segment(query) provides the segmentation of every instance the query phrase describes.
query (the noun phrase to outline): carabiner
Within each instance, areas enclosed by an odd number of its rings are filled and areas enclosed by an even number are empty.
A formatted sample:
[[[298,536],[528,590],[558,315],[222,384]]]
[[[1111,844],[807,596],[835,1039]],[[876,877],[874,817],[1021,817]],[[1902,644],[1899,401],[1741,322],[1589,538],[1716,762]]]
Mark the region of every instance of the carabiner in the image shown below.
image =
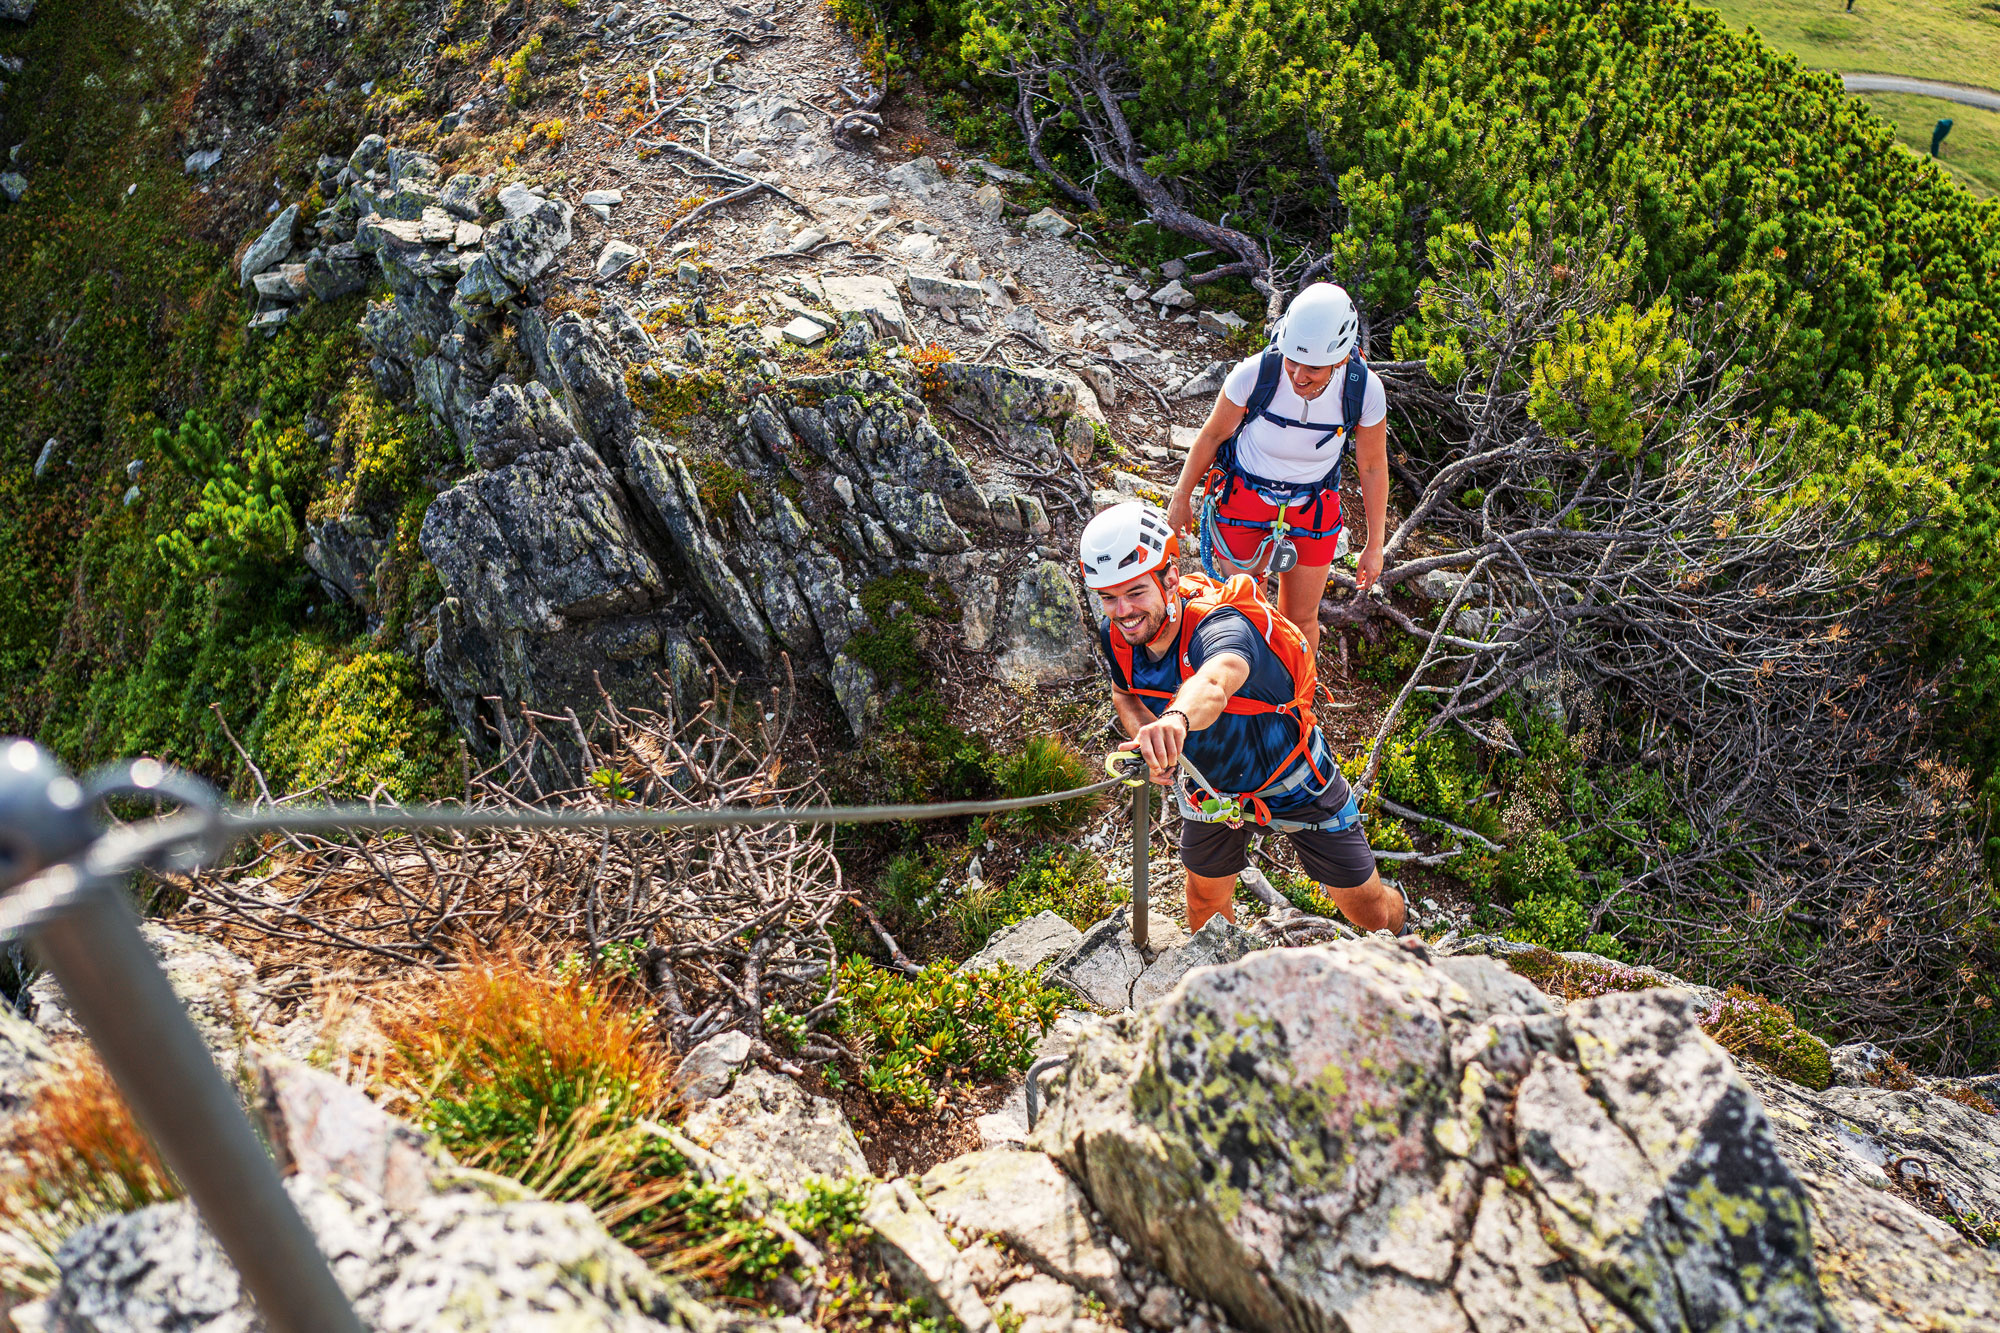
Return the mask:
[[[1124,782],[1129,786],[1141,786],[1146,782],[1145,762],[1135,751],[1121,751],[1109,752],[1105,757],[1104,766],[1109,775]]]

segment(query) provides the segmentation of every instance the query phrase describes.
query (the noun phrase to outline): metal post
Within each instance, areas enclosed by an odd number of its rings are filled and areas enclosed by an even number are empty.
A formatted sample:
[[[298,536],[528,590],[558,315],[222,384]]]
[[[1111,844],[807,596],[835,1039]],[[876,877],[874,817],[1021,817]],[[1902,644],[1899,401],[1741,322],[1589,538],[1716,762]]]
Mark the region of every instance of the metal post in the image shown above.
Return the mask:
[[[1148,947],[1149,925],[1149,897],[1150,781],[1143,781],[1133,785],[1133,858],[1131,891],[1132,913],[1132,937],[1134,945],[1143,952]]]
[[[276,1168],[148,947],[116,877],[98,876],[34,928],[35,947],[60,984],[66,1000],[124,1095],[234,1264],[266,1325],[276,1333],[364,1333],[307,1226],[282,1187]]]

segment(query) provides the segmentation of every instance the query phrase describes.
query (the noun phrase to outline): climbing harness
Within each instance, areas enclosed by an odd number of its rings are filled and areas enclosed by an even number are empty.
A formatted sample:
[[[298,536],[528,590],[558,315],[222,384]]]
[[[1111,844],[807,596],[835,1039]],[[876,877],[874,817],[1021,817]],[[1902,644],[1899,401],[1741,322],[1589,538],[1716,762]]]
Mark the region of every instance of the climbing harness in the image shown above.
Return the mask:
[[[1204,481],[1197,526],[1199,555],[1205,573],[1218,579],[1238,574],[1282,574],[1297,566],[1298,551],[1289,534],[1296,532],[1306,540],[1318,540],[1341,531],[1337,515],[1331,527],[1308,529],[1289,521],[1290,510],[1316,504],[1328,493],[1338,494],[1348,437],[1364,406],[1368,371],[1359,354],[1349,354],[1341,380],[1342,423],[1333,425],[1296,420],[1271,412],[1285,357],[1275,344],[1262,354],[1257,379],[1236,432],[1222,444]],[[1261,419],[1286,428],[1323,431],[1313,449],[1334,443],[1333,463],[1319,479],[1305,482],[1276,481],[1247,472],[1238,460],[1236,443],[1250,422]],[[1272,521],[1242,519],[1220,513],[1237,487],[1245,488],[1278,511]],[[1221,530],[1223,526],[1263,530],[1265,534],[1248,559],[1238,559],[1225,543]]]

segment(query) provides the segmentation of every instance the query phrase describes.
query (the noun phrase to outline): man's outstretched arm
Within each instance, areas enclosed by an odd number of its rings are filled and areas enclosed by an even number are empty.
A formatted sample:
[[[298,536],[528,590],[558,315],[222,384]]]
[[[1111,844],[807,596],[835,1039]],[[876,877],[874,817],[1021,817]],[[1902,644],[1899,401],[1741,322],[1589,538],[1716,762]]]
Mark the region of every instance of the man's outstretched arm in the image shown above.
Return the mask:
[[[1205,729],[1221,716],[1229,699],[1243,686],[1250,672],[1249,661],[1234,653],[1217,653],[1184,682],[1161,717],[1153,720],[1136,698],[1117,691],[1113,701],[1133,738],[1119,748],[1137,751],[1147,762],[1153,781],[1164,785],[1173,782],[1187,733]],[[1140,718],[1127,714],[1126,697],[1146,718],[1134,731],[1132,724]]]

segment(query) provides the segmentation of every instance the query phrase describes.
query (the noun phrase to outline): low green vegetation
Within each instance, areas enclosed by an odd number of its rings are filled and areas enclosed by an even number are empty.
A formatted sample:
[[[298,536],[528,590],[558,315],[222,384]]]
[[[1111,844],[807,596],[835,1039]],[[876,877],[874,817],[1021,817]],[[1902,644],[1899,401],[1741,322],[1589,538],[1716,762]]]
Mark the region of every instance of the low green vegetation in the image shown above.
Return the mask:
[[[1815,70],[1896,74],[1988,88],[2000,85],[2000,15],[1980,0],[1855,0],[1850,10],[1839,0],[1722,0],[1713,7],[1733,28],[1754,30],[1761,38]]]
[[[880,1097],[919,1109],[936,1105],[948,1086],[1026,1069],[1038,1042],[1064,1005],[1060,995],[1044,988],[1036,976],[1006,967],[969,973],[958,972],[949,960],[930,964],[912,977],[852,956],[840,966],[841,1034],[860,1056],[862,1086]]]
[[[991,762],[997,798],[1018,799],[1088,786],[1102,777],[1078,751],[1059,735],[1032,736],[1017,754],[995,756]],[[995,818],[1000,827],[1034,838],[1050,838],[1078,828],[1104,807],[1103,796],[1049,804],[1001,814]]]
[[[1830,1086],[1833,1075],[1830,1053],[1826,1043],[1798,1025],[1788,1007],[1733,985],[1701,1019],[1706,1031],[1733,1054],[1753,1061],[1777,1075],[1814,1091]]]
[[[1951,118],[1954,123],[1934,162],[1971,192],[1987,199],[2000,193],[2000,112],[1934,98],[1903,94],[1864,94],[1862,100],[1894,128],[1898,143],[1927,159],[1933,130],[1939,118]],[[1996,69],[1991,80],[2000,86],[2000,69]]]
[[[996,931],[1049,910],[1083,930],[1101,920],[1129,894],[1123,887],[1108,884],[1103,868],[1095,857],[1068,847],[1044,844],[1031,850],[1018,871],[1003,885],[989,884],[967,891],[952,907],[952,917],[967,945],[974,950],[984,945]]]
[[[402,511],[431,475],[431,432],[374,394],[356,330],[359,298],[309,307],[271,339],[244,333],[248,313],[229,270],[230,249],[255,222],[181,173],[172,108],[200,76],[200,47],[178,39],[173,8],[142,12],[53,0],[0,36],[0,48],[26,62],[8,89],[9,115],[26,129],[15,167],[31,182],[25,200],[0,214],[0,263],[9,275],[9,299],[0,306],[0,731],[34,734],[76,766],[123,754],[152,753],[222,779],[241,772],[230,730],[285,780],[362,793],[382,784],[399,799],[423,794],[453,754],[419,687],[405,630],[411,601],[427,591],[412,524],[403,522],[378,580],[390,605],[379,638],[326,598],[299,557],[309,521],[350,495]],[[391,5],[353,6],[357,51],[395,40]],[[219,12],[214,56],[246,51],[268,32]],[[284,77],[285,65],[223,63],[204,76],[222,80]],[[318,141],[272,166],[296,183],[317,152],[347,145]],[[301,122],[353,138],[350,122],[300,106]],[[326,718],[293,711],[334,706],[355,734],[339,738]]]
[[[658,1268],[749,1303],[795,1262],[791,1242],[763,1222],[758,1202],[740,1181],[705,1181],[657,1127],[679,1119],[664,1057],[652,1039],[649,1018],[618,985],[594,982],[583,969],[544,969],[527,958],[482,959],[433,983],[415,1002],[386,1015],[385,1031],[395,1051],[390,1079],[422,1108],[421,1121],[461,1163],[513,1177],[548,1199],[588,1205],[613,1234]],[[773,1200],[768,1205],[794,1231],[845,1247],[864,1239],[858,1221],[866,1197],[861,1181],[813,1181],[798,1201]]]

